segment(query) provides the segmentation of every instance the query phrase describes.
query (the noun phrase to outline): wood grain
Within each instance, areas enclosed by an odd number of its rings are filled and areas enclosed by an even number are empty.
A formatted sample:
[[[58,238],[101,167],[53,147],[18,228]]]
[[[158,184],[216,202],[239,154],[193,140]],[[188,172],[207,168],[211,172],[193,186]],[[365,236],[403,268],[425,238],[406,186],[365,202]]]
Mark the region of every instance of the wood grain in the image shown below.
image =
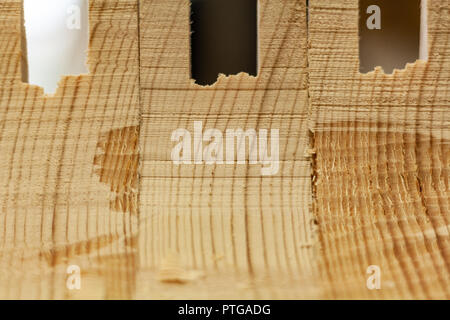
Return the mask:
[[[190,75],[189,1],[171,0],[141,1],[141,152],[139,261],[140,266],[137,296],[157,298],[301,298],[314,296],[318,289],[313,283],[315,266],[314,253],[316,241],[312,227],[310,163],[307,152],[308,144],[307,46],[306,7],[304,1],[259,1],[259,74],[255,78],[242,73],[234,76],[220,76],[214,85],[206,87],[196,85]],[[194,121],[202,121],[205,129],[216,128],[224,132],[228,129],[280,129],[280,173],[272,177],[261,177],[259,165],[174,165],[170,156],[174,143],[170,140],[172,131],[182,127],[193,131]],[[193,273],[198,275],[189,281],[181,281]],[[176,275],[167,275],[167,263]],[[151,281],[163,273],[162,281]],[[182,284],[171,284],[177,278]]]

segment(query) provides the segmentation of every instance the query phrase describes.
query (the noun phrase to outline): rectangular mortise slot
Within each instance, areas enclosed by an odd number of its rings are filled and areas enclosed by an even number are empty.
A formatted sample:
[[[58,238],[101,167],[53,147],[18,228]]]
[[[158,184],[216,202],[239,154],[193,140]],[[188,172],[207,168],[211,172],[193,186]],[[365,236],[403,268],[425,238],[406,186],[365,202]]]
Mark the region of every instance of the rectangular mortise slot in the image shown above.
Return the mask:
[[[381,66],[386,74],[390,74],[396,69],[404,69],[407,63],[414,63],[418,58],[426,59],[426,0],[359,0],[359,27],[360,41],[359,45],[360,55],[360,72],[365,73],[372,71],[376,66]]]
[[[216,82],[219,74],[231,75],[245,72],[253,76],[257,76],[257,0],[191,0],[191,73],[197,84],[204,85],[210,85]]]
[[[89,39],[89,16],[88,0],[23,0],[23,17],[24,23],[22,39],[22,81],[31,84],[43,87],[46,93],[54,93],[62,76],[88,74],[87,61],[87,54]]]

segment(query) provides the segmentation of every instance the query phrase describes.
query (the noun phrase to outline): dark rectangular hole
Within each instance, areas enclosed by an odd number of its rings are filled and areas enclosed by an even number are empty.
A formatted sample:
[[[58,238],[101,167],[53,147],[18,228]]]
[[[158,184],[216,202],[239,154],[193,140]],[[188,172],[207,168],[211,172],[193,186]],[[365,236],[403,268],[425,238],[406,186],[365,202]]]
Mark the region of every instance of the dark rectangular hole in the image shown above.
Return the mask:
[[[381,66],[385,73],[392,73],[394,69],[404,69],[407,63],[413,63],[419,58],[421,35],[421,0],[359,0],[359,9],[360,17],[359,22],[360,44],[360,72],[365,73],[371,71],[377,66]]]
[[[246,72],[255,77],[257,73],[257,0],[191,0],[191,73],[197,84],[204,85],[210,85],[216,82],[219,74],[231,75]]]

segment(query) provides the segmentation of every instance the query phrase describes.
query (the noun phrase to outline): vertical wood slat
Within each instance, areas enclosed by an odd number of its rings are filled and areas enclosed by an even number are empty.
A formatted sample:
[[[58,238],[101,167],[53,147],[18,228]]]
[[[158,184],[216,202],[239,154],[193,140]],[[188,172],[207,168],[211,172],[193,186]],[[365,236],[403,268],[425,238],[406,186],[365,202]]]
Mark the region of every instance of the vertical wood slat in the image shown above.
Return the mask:
[[[321,269],[325,296],[331,298],[449,298],[449,190],[448,186],[450,123],[449,109],[450,105],[449,1],[428,0],[429,60],[412,63],[390,75],[386,75],[379,68],[367,74],[359,74],[358,47],[358,0],[332,1],[312,0],[310,4],[310,33],[309,66],[311,106],[314,124],[315,173],[315,208],[323,250]],[[377,265],[381,268],[382,290],[369,291],[366,286],[368,265]]]
[[[75,295],[66,288],[67,266],[78,263],[83,272],[83,289],[76,294],[86,297],[132,297],[133,292],[136,246],[132,241],[137,228],[137,216],[115,211],[110,203],[115,198],[109,185],[101,181],[105,175],[121,175],[120,166],[100,162],[100,166],[94,163],[95,158],[110,154],[99,146],[103,136],[112,130],[138,125],[139,99],[138,26],[137,1],[119,0],[110,1],[90,0],[90,13],[91,39],[88,62],[90,74],[86,76],[68,76],[61,79],[58,90],[54,96],[44,97],[41,88],[21,83],[21,20],[22,0],[4,0],[0,6],[1,45],[0,62],[0,207],[0,297],[7,298],[69,298]],[[112,171],[105,171],[101,164],[112,167]]]
[[[259,75],[222,77],[212,87],[197,87],[189,77],[189,8],[187,0],[143,0],[139,1],[121,0],[90,0],[91,39],[88,76],[64,77],[55,96],[45,98],[41,89],[21,83],[20,0],[4,0],[0,6],[0,151],[0,296],[6,298],[438,298],[448,298],[449,251],[448,247],[449,101],[449,1],[428,0],[429,62],[417,62],[389,76],[378,70],[361,76],[358,71],[358,0],[310,1],[308,35],[305,2],[295,0],[260,0]],[[177,128],[190,128],[197,119],[207,128],[280,128],[280,173],[273,177],[261,177],[259,166],[174,166],[170,159],[170,133]],[[65,290],[66,266],[79,263],[83,271],[81,292]],[[366,288],[366,267],[373,264],[382,267],[382,290],[370,291]]]

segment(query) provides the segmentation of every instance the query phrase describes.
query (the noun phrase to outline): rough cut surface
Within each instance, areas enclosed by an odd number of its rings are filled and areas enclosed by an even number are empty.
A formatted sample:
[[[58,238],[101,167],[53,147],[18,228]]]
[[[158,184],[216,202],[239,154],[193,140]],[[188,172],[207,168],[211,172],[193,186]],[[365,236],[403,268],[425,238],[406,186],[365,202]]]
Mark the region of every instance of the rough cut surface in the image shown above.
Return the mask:
[[[139,261],[141,269],[138,274],[138,297],[162,298],[302,298],[317,295],[317,288],[313,283],[315,266],[314,251],[316,242],[312,230],[310,162],[306,153],[308,146],[307,50],[306,6],[304,1],[260,1],[259,52],[259,76],[255,78],[244,74],[229,77],[221,76],[215,84],[209,87],[196,85],[190,76],[189,1],[171,0],[141,1],[141,153]],[[194,121],[202,121],[204,129],[215,128],[223,132],[227,129],[280,129],[280,169],[277,175],[263,178],[260,173],[261,167],[253,165],[173,165],[170,152],[175,144],[170,140],[173,131],[181,127],[193,131]],[[171,284],[193,273],[197,274],[196,280],[184,281],[183,285]],[[166,264],[173,265],[175,255],[178,264],[173,274],[168,273]]]
[[[90,298],[104,299],[219,298],[226,299],[369,298],[450,298],[449,182],[450,162],[450,0],[428,0],[430,61],[418,61],[388,76],[379,69],[367,74],[359,74],[358,47],[358,0],[309,0],[309,20],[305,0],[259,0],[259,73],[256,78],[247,75],[219,76],[217,83],[206,88],[195,84],[190,75],[189,0],[90,0],[90,28],[89,75],[64,77],[55,96],[45,98],[40,88],[22,83],[22,35],[21,0],[3,0],[0,5],[0,266],[0,298],[63,299]],[[276,176],[261,176],[261,165],[175,165],[171,160],[171,133],[180,127],[193,131],[194,121],[203,121],[203,129],[280,129],[280,170]],[[67,266],[81,266],[82,289],[71,291],[66,289]],[[382,290],[367,290],[367,269],[371,264],[381,267]]]

